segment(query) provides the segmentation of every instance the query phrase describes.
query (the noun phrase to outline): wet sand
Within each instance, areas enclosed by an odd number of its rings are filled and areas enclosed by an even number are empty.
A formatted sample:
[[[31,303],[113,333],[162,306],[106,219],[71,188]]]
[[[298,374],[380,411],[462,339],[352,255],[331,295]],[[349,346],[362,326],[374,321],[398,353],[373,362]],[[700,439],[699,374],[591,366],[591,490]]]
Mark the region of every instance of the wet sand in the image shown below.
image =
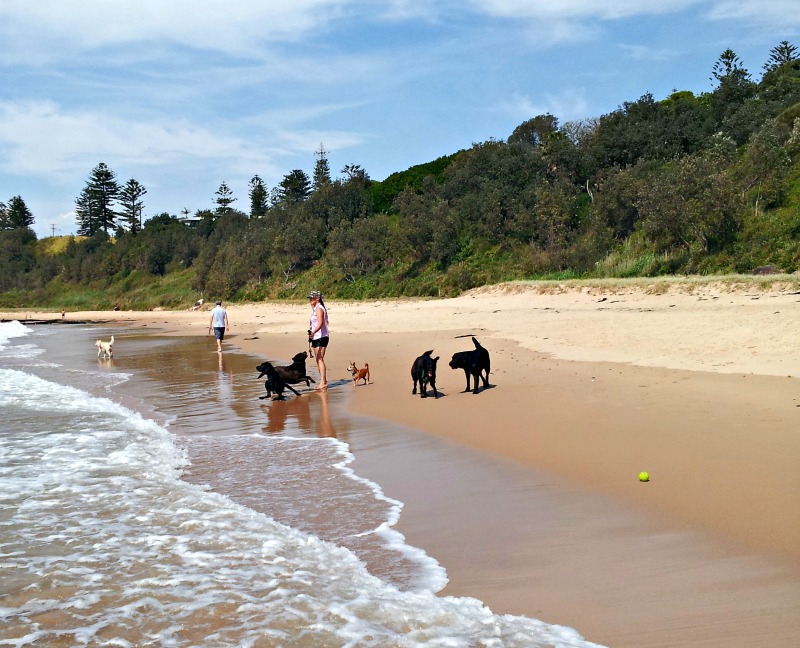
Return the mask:
[[[332,340],[328,355],[329,376],[350,392],[349,408],[374,420],[373,435],[350,437],[356,472],[381,484],[388,495],[406,503],[397,529],[445,566],[451,581],[442,594],[475,596],[500,613],[524,614],[577,628],[588,639],[613,646],[791,646],[800,630],[800,390],[800,297],[793,291],[593,294],[573,291],[558,295],[496,290],[445,300],[330,304]],[[228,308],[233,329],[226,345],[267,359],[285,360],[305,347],[307,305],[268,303]],[[470,349],[472,333],[492,352],[492,387],[476,395],[464,393],[464,375],[446,366],[452,352]],[[111,313],[118,322],[204,336],[208,314],[203,312]],[[409,369],[414,356],[431,347],[439,356],[440,399],[412,397]],[[346,365],[370,363],[373,384],[355,387],[347,382]],[[107,320],[110,314],[80,313],[69,317]],[[649,470],[652,481],[643,485],[637,478],[639,470]]]

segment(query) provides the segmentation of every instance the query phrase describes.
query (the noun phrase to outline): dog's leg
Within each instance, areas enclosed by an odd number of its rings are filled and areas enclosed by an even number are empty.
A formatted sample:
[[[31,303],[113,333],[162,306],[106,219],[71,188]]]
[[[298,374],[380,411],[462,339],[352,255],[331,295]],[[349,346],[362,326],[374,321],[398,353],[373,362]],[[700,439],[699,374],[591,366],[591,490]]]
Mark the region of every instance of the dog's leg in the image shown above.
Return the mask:
[[[295,395],[300,396],[301,394],[297,391],[290,385],[288,383],[284,385],[286,386],[285,387],[292,391]]]

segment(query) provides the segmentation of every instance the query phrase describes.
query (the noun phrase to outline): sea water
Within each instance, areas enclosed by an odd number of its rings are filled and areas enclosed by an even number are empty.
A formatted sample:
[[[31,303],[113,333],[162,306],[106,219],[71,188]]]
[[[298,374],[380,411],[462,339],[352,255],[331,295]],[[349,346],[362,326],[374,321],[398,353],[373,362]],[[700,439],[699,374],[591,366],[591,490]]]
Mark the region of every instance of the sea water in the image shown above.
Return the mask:
[[[77,326],[27,326],[19,322],[0,323],[0,646],[450,646],[593,646],[572,629],[525,617],[494,614],[477,599],[436,596],[446,582],[446,571],[422,550],[408,546],[393,528],[403,505],[384,496],[378,485],[361,478],[347,467],[353,457],[345,440],[299,433],[293,420],[284,421],[285,430],[238,424],[233,432],[220,433],[224,416],[210,417],[209,424],[189,426],[193,434],[180,434],[198,402],[177,392],[160,400],[161,408],[125,388],[138,378],[136,362],[96,361],[90,349],[94,332]],[[221,406],[236,407],[235,387],[228,372],[220,371],[217,385],[201,385],[194,393],[207,391],[217,415]],[[262,487],[255,493],[243,483],[257,466]],[[224,469],[209,470],[214,458],[225,457]]]

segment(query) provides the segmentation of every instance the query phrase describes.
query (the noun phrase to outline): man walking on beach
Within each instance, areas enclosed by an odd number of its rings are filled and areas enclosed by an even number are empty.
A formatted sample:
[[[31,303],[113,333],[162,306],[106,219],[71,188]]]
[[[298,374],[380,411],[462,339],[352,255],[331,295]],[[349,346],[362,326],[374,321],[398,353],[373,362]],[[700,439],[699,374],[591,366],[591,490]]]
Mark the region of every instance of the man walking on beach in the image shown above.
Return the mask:
[[[221,343],[224,338],[225,332],[229,330],[229,324],[226,310],[223,308],[221,300],[217,300],[215,306],[212,310],[208,331],[210,333],[213,327],[217,345],[217,352],[221,354],[222,350]]]

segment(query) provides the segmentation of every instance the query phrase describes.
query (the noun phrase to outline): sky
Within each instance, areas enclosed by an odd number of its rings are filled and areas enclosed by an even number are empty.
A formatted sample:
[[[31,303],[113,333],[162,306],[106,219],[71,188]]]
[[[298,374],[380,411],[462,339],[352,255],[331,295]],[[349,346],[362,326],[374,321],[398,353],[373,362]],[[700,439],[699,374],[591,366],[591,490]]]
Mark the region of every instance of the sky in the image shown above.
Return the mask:
[[[800,2],[793,0],[219,0],[1,0],[0,17],[0,202],[19,194],[33,213],[38,238],[76,232],[74,203],[96,165],[106,163],[121,185],[132,177],[145,186],[144,217],[213,208],[216,191],[224,181],[237,199],[232,206],[249,213],[248,182],[258,174],[271,189],[295,168],[312,175],[317,151],[324,146],[334,179],[347,164],[358,164],[375,180],[491,139],[506,140],[519,123],[548,112],[561,123],[602,116],[649,92],[659,101],[678,89],[699,93],[713,91],[712,68],[722,52],[730,47],[757,82],[772,48],[785,39],[800,48]]]

